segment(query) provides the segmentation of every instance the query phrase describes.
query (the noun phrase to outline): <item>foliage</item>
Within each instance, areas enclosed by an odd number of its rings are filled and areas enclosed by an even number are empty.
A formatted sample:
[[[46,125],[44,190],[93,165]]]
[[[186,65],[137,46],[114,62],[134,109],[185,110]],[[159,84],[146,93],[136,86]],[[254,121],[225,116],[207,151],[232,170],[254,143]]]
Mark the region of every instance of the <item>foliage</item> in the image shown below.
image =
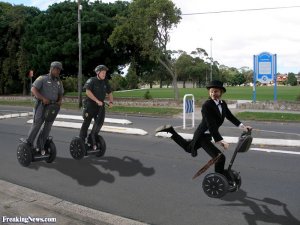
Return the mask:
[[[297,84],[297,79],[294,73],[290,73],[289,72],[288,77],[287,83],[292,86],[298,85]]]
[[[73,77],[69,76],[71,77],[66,77],[66,78],[62,80],[65,93],[68,92],[73,92],[78,90],[78,78]]]
[[[144,95],[144,99],[152,99],[152,97],[149,90],[147,90]]]
[[[167,49],[167,44],[169,41],[169,33],[172,28],[178,24],[181,18],[180,16],[181,12],[180,9],[176,8],[173,2],[169,0],[133,0],[129,6],[128,15],[118,18],[119,24],[115,29],[109,39],[109,42],[117,49],[122,49],[132,51],[136,61],[138,56],[149,57],[150,60],[157,61],[162,64],[173,77],[173,85],[175,89],[175,98],[177,98],[177,75],[175,72],[172,61],[170,59],[170,55]]]
[[[113,75],[111,81],[110,79],[110,84],[112,88],[113,91],[117,91],[127,89],[128,85],[128,83],[126,79],[127,78],[125,78],[118,74],[114,74],[116,75]]]

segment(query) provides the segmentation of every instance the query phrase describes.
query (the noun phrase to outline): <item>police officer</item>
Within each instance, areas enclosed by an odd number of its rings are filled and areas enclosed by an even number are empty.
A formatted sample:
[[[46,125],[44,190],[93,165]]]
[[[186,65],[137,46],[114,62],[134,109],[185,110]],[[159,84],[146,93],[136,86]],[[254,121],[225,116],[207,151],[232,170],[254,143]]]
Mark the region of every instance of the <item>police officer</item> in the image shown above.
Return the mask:
[[[39,131],[40,131],[37,141],[37,150],[40,150],[42,154],[44,151],[44,146],[47,139],[51,130],[51,128],[55,118],[51,121],[47,121],[47,119],[45,116],[47,106],[51,103],[55,103],[59,106],[58,111],[62,102],[62,98],[64,91],[63,85],[59,77],[60,73],[62,69],[62,63],[55,61],[51,63],[50,68],[49,74],[39,76],[32,85],[31,91],[35,98],[35,102],[33,123],[28,135],[27,142],[29,145],[33,146],[34,141]],[[44,125],[41,131],[39,130],[44,123]]]
[[[95,69],[96,76],[88,79],[83,88],[86,89],[86,94],[87,98],[84,100],[83,109],[83,118],[84,120],[80,132],[80,138],[84,140],[84,143],[87,136],[87,131],[90,125],[92,119],[94,118],[94,124],[90,134],[92,139],[92,145],[94,150],[98,149],[97,148],[95,138],[98,133],[103,125],[105,117],[105,112],[104,101],[107,93],[108,95],[109,103],[109,107],[112,107],[113,103],[113,97],[111,88],[107,79],[106,78],[106,73],[109,69],[104,65],[98,65]]]

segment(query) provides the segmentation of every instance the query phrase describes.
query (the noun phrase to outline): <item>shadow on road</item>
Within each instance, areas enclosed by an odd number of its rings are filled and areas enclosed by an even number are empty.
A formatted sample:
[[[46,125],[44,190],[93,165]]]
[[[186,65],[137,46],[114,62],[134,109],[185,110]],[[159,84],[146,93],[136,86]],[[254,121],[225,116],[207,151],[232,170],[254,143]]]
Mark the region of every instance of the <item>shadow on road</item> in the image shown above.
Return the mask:
[[[243,213],[244,216],[249,225],[256,225],[260,221],[272,224],[289,225],[293,224],[294,225],[300,225],[300,221],[292,215],[288,208],[286,204],[275,199],[270,198],[266,198],[260,199],[248,196],[246,192],[241,189],[239,191],[226,196],[221,200],[228,202],[232,202],[227,204],[221,204],[224,206],[243,206],[247,207],[252,210],[252,213]],[[281,207],[284,215],[277,214],[272,211],[270,207]]]
[[[142,163],[137,159],[132,158],[132,157],[125,156],[121,159],[116,157],[112,157],[92,158],[90,157],[91,164],[92,163],[96,165],[101,165],[104,169],[112,171],[116,171],[120,174],[118,175],[122,177],[134,176],[140,173],[145,176],[152,176],[155,172],[155,171],[153,167],[150,168],[144,167]]]
[[[41,162],[32,163],[28,168],[37,170],[41,167],[52,169],[54,169],[72,178],[78,182],[78,184],[85,186],[93,186],[102,181],[112,183],[115,181],[115,178],[110,172],[104,173],[96,166],[102,166],[106,170],[113,171],[117,171],[119,175],[125,177],[134,176],[140,173],[145,176],[152,176],[155,172],[154,168],[146,168],[139,160],[126,156],[121,159],[116,157],[106,157],[98,158],[94,156],[91,156],[78,161],[70,158],[57,157],[53,163],[49,163]]]

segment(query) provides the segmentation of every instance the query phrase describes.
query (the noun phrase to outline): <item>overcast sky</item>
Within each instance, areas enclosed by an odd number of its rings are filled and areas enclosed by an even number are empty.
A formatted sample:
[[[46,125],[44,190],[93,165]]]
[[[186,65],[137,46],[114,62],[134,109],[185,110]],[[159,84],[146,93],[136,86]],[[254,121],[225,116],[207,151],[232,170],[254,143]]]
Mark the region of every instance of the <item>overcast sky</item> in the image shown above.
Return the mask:
[[[300,0],[225,0],[173,0],[176,6],[181,9],[183,14],[201,13],[193,15],[182,15],[182,19],[179,25],[171,31],[171,39],[168,47],[172,50],[183,50],[189,53],[197,48],[204,48],[213,59],[224,65],[239,68],[245,66],[253,69],[253,55],[257,55],[263,52],[268,52],[272,54],[277,54],[277,71],[283,73],[292,72],[296,73],[300,72]],[[29,6],[35,6],[43,10],[47,9],[48,5],[62,1],[60,0],[0,0],[14,4],[23,4]],[[288,8],[264,10],[250,10],[254,9],[271,8],[297,6],[293,8]],[[234,11],[237,10],[249,10],[247,11],[220,13],[222,11]],[[102,2],[114,2],[107,0],[102,0]],[[214,13],[200,14],[208,12],[220,12]]]

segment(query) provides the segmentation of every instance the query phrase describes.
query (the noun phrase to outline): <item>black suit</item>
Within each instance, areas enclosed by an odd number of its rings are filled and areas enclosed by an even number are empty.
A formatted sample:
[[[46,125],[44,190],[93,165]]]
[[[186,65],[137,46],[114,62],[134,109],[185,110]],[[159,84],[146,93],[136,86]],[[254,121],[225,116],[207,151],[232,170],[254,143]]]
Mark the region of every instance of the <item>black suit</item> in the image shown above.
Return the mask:
[[[223,123],[225,118],[232,122],[234,125],[238,126],[242,123],[231,113],[225,101],[221,100],[222,115],[217,104],[212,99],[208,99],[202,106],[201,112],[202,114],[202,120],[198,127],[194,133],[193,139],[191,141],[187,141],[184,139],[176,132],[173,133],[172,138],[173,140],[188,152],[196,153],[193,156],[197,155],[197,149],[202,148],[213,158],[217,156],[221,151],[211,142],[212,138],[217,142],[223,139],[219,132],[219,128]],[[225,162],[225,157],[223,154],[215,166],[215,171],[223,174]]]

